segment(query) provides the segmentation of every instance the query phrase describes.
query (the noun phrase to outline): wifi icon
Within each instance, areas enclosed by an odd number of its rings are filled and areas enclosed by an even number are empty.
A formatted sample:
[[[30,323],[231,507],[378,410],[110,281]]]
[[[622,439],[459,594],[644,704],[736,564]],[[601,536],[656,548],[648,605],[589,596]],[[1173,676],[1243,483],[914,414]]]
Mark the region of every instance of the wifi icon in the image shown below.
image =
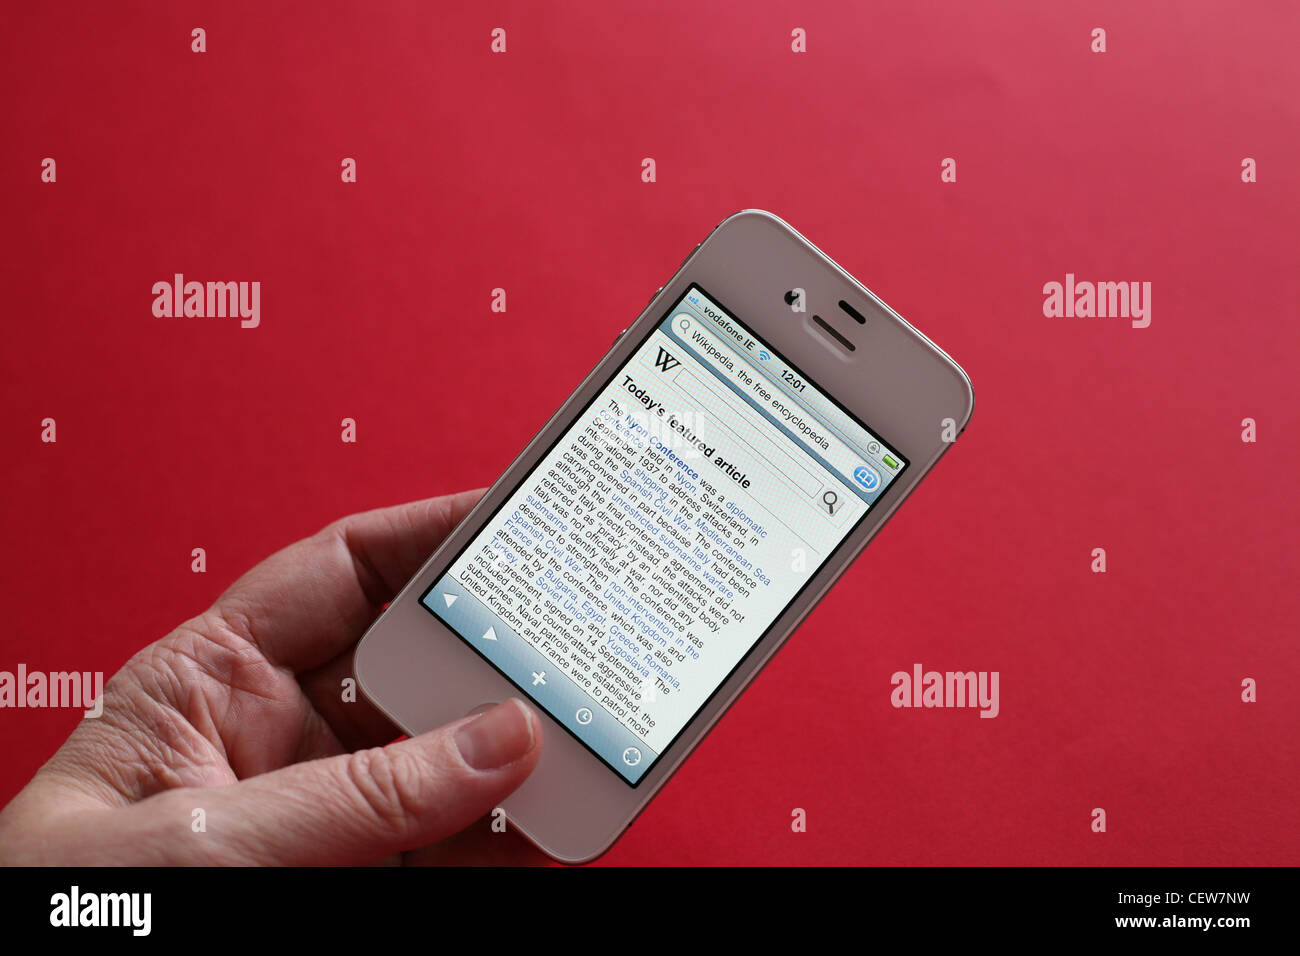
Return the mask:
[[[764,361],[770,360],[771,356],[766,350],[759,349],[759,358]]]

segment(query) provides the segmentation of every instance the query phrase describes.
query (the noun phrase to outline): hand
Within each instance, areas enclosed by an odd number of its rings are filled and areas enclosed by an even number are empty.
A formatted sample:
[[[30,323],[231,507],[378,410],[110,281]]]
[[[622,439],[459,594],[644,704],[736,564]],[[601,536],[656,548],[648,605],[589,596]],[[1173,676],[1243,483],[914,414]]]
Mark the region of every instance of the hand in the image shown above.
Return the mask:
[[[210,609],[135,655],[105,686],[102,717],[84,719],[57,753],[0,815],[0,863],[103,865],[233,864],[349,864],[414,861],[440,852],[410,853],[440,841],[488,813],[532,772],[540,754],[541,724],[524,704],[514,699],[417,737],[391,744],[400,732],[364,699],[344,703],[341,683],[352,675],[355,644],[371,621],[482,494],[471,492],[350,516],[268,558],[239,579]],[[492,834],[484,821],[480,837],[497,857],[523,848],[517,837]]]

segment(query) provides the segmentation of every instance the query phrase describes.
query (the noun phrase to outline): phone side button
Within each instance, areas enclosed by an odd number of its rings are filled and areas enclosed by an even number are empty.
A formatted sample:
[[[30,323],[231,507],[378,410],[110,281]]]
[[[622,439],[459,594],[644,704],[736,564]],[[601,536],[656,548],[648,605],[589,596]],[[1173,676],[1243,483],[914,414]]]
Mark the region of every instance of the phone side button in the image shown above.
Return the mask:
[[[618,341],[622,338],[626,331],[626,328],[616,334],[611,344],[611,348],[618,343]]]

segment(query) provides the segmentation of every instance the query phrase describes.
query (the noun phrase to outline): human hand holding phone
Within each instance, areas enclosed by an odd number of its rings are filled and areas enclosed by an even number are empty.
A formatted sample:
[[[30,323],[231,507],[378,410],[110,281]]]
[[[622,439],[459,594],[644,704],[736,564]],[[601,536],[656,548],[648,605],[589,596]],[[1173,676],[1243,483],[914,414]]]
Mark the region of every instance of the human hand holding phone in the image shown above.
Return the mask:
[[[541,750],[541,726],[535,714],[517,698],[394,744],[400,732],[363,697],[343,693],[352,676],[354,647],[364,629],[482,495],[474,491],[349,516],[275,554],[244,575],[209,609],[135,655],[105,686],[102,717],[87,719],[0,815],[0,863],[11,865],[334,864],[407,863],[455,860],[518,862],[541,855],[516,838],[479,827],[452,844],[434,845],[488,813],[533,771]]]
[[[107,686],[102,719],[89,719],[0,817],[0,862],[342,864],[405,859],[499,807],[494,819],[559,861],[590,861],[610,847],[966,427],[975,403],[968,377],[948,356],[781,219],[749,209],[725,219],[691,254],[486,495],[472,493],[347,518],[260,564],[200,616],[135,657]],[[480,861],[522,844],[480,826],[460,846]],[[380,748],[402,728],[412,739]]]

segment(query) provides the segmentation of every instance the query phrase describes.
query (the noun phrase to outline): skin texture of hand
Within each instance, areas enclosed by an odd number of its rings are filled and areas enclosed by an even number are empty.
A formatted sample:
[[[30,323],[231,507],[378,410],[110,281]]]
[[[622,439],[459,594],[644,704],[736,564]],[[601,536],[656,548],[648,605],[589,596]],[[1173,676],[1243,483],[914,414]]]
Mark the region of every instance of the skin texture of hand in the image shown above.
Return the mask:
[[[0,815],[0,863],[12,865],[311,865],[436,862],[523,862],[539,856],[514,834],[493,833],[484,817],[528,776],[540,756],[541,725],[529,708],[515,699],[417,737],[392,743],[401,732],[363,698],[344,703],[341,682],[353,675],[353,651],[364,630],[480,496],[476,491],[353,515],[273,555],[243,576],[206,611],[135,655],[105,686],[102,717],[84,719],[61,748]],[[194,832],[195,809],[203,809],[205,832]],[[435,845],[478,821],[470,832]]]

